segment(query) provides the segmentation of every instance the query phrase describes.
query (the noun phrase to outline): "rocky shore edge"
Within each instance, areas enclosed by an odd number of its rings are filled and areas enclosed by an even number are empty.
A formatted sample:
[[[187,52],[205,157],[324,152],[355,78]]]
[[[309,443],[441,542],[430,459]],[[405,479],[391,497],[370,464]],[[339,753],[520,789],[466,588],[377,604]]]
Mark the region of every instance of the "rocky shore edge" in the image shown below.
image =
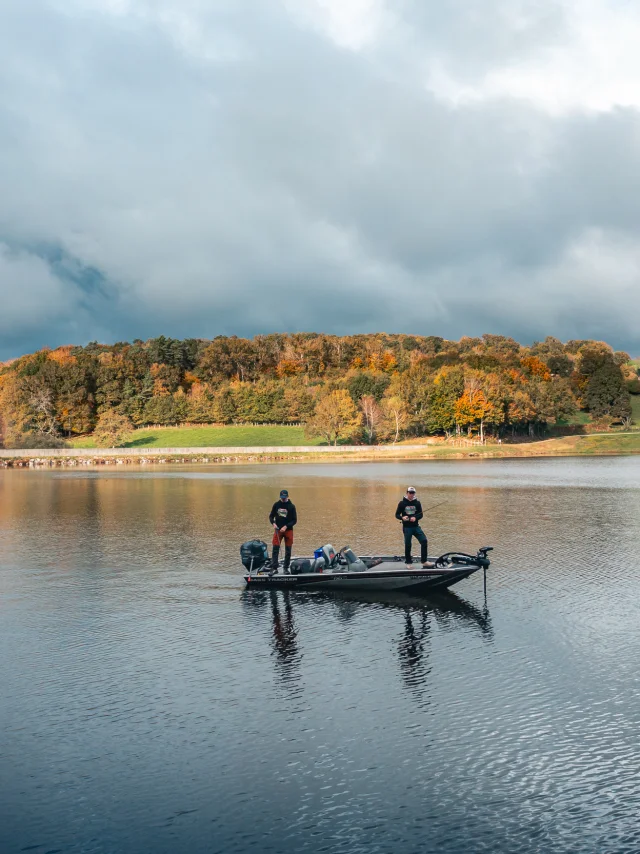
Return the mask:
[[[0,468],[55,468],[134,465],[197,464],[223,464],[303,461],[307,455],[293,455],[289,454],[281,456],[252,454],[239,456],[226,455],[222,456],[206,456],[202,455],[184,456],[158,455],[139,457],[122,456],[112,457],[55,457],[26,456],[11,458],[0,457]]]

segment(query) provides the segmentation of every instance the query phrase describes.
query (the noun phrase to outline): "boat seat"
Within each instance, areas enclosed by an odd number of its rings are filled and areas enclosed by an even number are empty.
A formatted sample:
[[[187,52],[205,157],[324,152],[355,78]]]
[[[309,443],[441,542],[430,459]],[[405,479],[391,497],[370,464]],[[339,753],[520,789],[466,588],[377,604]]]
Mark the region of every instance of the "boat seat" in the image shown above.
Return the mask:
[[[306,574],[322,572],[325,565],[325,561],[323,557],[315,559],[301,558],[296,558],[291,561],[290,568],[290,573],[294,575],[301,574]]]
[[[305,558],[296,558],[291,561],[289,568],[289,571],[292,575],[312,573],[312,561]]]
[[[323,554],[326,568],[331,568],[337,563],[338,557],[334,548],[330,543],[322,547]]]
[[[344,557],[348,566],[348,571],[353,572],[361,572],[366,571],[369,567],[364,561],[357,557],[350,547],[346,546],[341,551],[341,553]]]

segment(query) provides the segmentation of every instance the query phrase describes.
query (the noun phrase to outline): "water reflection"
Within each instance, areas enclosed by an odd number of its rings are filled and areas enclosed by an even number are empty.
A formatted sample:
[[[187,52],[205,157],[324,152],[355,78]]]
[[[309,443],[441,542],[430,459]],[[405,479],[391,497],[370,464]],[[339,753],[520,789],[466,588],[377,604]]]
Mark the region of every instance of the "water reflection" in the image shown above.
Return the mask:
[[[476,852],[637,854],[640,850],[638,657],[640,612],[640,458],[566,460],[298,465],[87,473],[0,471],[0,623],[3,743],[0,776],[0,850],[190,854],[278,851],[466,854]],[[324,541],[350,542],[356,552],[394,553],[402,541],[393,514],[402,485],[410,482],[442,506],[428,515],[428,532],[434,554],[455,548],[470,552],[486,542],[495,546],[488,587],[490,610],[482,603],[482,577],[471,577],[446,596],[241,591],[238,555],[241,541],[269,535],[266,514],[281,486],[289,487],[301,518],[295,550],[307,554]]]
[[[294,594],[299,601],[309,600],[333,602],[343,615],[349,614],[351,618],[359,613],[367,612],[369,606],[412,613],[431,613],[441,625],[451,628],[460,623],[475,625],[486,638],[493,639],[493,629],[486,599],[483,608],[478,607],[451,591],[434,592],[427,596],[400,592],[334,591],[323,591],[315,593],[302,593]]]
[[[282,682],[290,684],[300,678],[299,662],[301,657],[297,641],[298,633],[295,621],[290,591],[262,590],[247,590],[242,595],[242,602],[245,609],[259,613],[270,611],[270,636],[269,641],[276,664],[276,670]]]
[[[269,600],[271,608],[273,626],[272,645],[278,667],[283,678],[289,680],[300,676],[298,667],[300,656],[297,643],[297,631],[294,619],[290,591],[281,591],[282,602],[280,602],[276,591],[269,591]]]
[[[430,641],[434,622],[441,629],[448,631],[461,627],[477,629],[484,640],[492,642],[495,638],[487,602],[481,609],[451,592],[428,597],[393,592],[381,593],[324,591],[311,593],[274,590],[270,591],[247,589],[240,595],[243,607],[257,612],[270,610],[270,641],[276,664],[277,677],[289,686],[301,677],[302,652],[299,643],[301,639],[294,615],[296,611],[301,615],[307,610],[311,611],[313,620],[324,621],[328,618],[327,608],[341,623],[348,623],[357,619],[374,619],[380,610],[397,613],[402,629],[399,639],[395,640],[400,676],[404,685],[412,694],[421,696],[432,669],[429,659],[432,653]]]
[[[398,646],[401,676],[405,685],[412,693],[422,695],[422,689],[432,668],[427,664],[425,646],[429,640],[430,630],[427,611],[424,609],[416,616],[417,628],[414,624],[412,610],[406,609],[404,631]]]

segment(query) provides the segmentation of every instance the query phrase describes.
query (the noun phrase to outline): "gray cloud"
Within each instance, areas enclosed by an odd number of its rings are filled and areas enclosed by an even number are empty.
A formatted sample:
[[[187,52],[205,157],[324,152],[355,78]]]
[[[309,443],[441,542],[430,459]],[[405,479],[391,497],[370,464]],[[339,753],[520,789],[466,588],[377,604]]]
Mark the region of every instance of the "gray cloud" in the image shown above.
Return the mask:
[[[492,1],[475,4],[369,0],[254,2],[147,0],[34,0],[29,4],[8,0],[0,10],[0,359],[41,346],[98,339],[109,341],[160,334],[205,336],[305,329],[343,333],[378,330],[459,336],[487,331],[514,335],[524,341],[548,335],[606,338],[616,346],[639,352],[640,257],[634,242],[640,218],[640,113],[634,105],[593,108],[579,100],[563,110],[544,100],[549,51],[582,54],[569,4]],[[614,15],[615,0],[590,0],[594,26],[602,13]]]

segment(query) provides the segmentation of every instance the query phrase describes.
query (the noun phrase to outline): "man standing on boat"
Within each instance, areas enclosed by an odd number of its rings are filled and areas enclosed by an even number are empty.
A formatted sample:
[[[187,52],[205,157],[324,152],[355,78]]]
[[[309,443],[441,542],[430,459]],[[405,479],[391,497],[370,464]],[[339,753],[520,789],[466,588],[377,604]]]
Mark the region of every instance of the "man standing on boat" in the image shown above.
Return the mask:
[[[290,501],[287,490],[283,489],[280,493],[280,499],[274,503],[269,516],[269,520],[274,528],[272,543],[273,548],[271,566],[273,571],[277,571],[280,547],[283,539],[285,543],[285,552],[283,568],[285,573],[288,573],[293,542],[293,528],[297,522],[297,512],[294,504]]]
[[[412,563],[412,539],[415,535],[421,547],[421,562],[423,567],[428,568],[428,543],[427,538],[418,522],[423,518],[423,510],[420,501],[416,498],[416,488],[409,486],[402,500],[398,504],[395,517],[402,522],[405,545],[405,561],[409,567]]]

